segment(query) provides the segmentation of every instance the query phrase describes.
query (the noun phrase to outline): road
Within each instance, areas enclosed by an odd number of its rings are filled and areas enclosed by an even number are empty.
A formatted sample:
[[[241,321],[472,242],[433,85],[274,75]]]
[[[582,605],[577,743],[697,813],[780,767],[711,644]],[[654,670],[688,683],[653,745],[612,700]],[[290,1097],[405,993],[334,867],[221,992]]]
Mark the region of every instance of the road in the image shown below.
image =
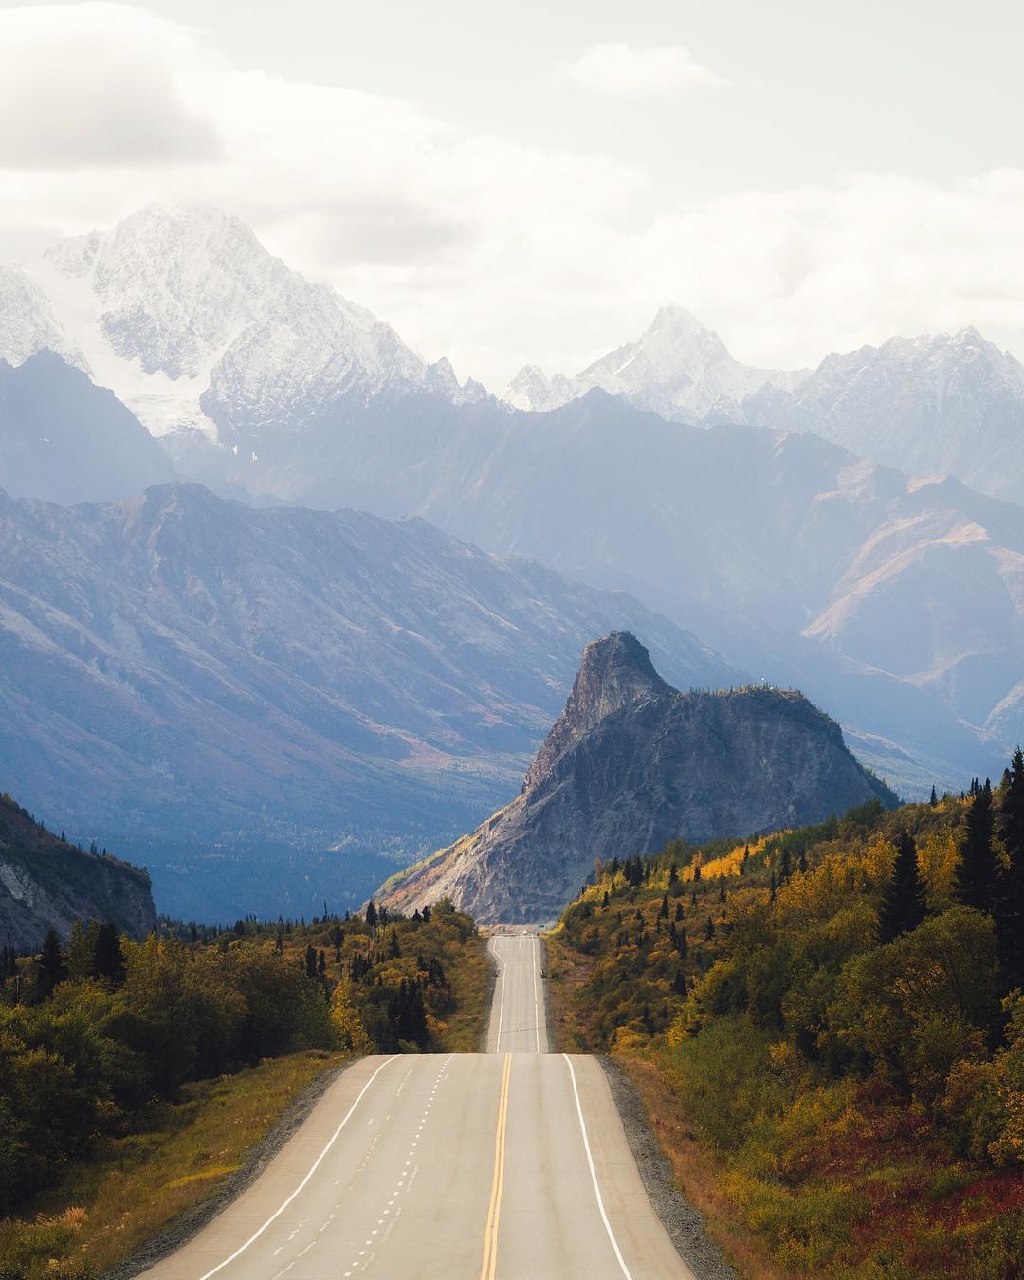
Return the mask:
[[[628,1146],[604,1073],[594,1058],[548,1053],[540,944],[535,935],[494,937],[489,944],[499,968],[490,1020],[487,1054],[366,1057],[344,1072],[259,1178],[188,1244],[143,1274],[150,1280],[334,1280],[364,1276],[396,1280],[693,1280],[651,1207]]]

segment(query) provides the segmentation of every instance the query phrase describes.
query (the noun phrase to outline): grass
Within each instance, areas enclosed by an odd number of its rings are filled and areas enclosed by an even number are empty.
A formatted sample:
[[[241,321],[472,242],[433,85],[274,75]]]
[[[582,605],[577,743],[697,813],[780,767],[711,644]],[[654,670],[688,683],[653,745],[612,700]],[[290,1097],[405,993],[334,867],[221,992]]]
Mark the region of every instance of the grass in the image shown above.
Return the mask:
[[[0,1280],[70,1280],[103,1272],[127,1259],[174,1219],[218,1192],[293,1102],[313,1082],[345,1062],[343,1055],[311,1050],[271,1060],[231,1075],[185,1087],[182,1102],[155,1107],[148,1128],[102,1147],[93,1161],[69,1166],[59,1188],[39,1200],[28,1214],[0,1221]]]
[[[458,964],[450,966],[449,972],[455,1009],[446,1020],[440,1039],[446,1052],[479,1052],[486,1030],[490,971],[485,939],[481,938],[466,944],[463,956]]]
[[[725,1170],[696,1138],[686,1120],[678,1097],[653,1061],[634,1054],[614,1054],[615,1060],[627,1073],[641,1095],[652,1131],[672,1168],[675,1181],[688,1201],[704,1215],[708,1236],[717,1242],[745,1280],[795,1280],[796,1273],[780,1266],[770,1258],[765,1241],[747,1227],[742,1214],[725,1189]],[[548,985],[556,1052],[589,1052],[585,1028],[577,1013],[576,994],[588,979],[594,964],[566,945],[557,933],[545,937]]]

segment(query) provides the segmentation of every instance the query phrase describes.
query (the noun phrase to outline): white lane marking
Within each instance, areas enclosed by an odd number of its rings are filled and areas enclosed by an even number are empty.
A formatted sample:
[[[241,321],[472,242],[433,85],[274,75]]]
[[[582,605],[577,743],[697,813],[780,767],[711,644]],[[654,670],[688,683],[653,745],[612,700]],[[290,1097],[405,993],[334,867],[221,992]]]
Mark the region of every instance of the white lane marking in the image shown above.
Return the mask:
[[[202,1275],[198,1280],[207,1280],[233,1261],[249,1248],[288,1207],[296,1198],[309,1182],[332,1147],[358,1106],[363,1097],[382,1070],[399,1056],[394,1054],[378,1067],[360,1091],[352,1105],[298,1186],[252,1236],[223,1261]]]
[[[500,1054],[505,998],[505,975],[507,966],[500,953],[498,945],[499,939],[495,939],[495,948],[494,953],[500,969],[499,978],[501,989],[499,1001],[499,1017],[495,1047],[495,1052]]]
[[[400,1096],[413,1072],[414,1067],[410,1067],[409,1071],[406,1074],[398,1088],[395,1095],[396,1098]]]
[[[538,974],[540,967],[540,945],[538,937],[532,950],[534,954],[534,989],[537,1021],[536,1034],[537,1054],[541,1053],[541,1035],[540,1030],[541,1026],[542,1012],[538,981]]]
[[[576,1109],[586,1155],[591,1175],[598,1208],[614,1253],[622,1273],[626,1280],[634,1280],[623,1258],[607,1215],[599,1186],[585,1122],[582,1111],[575,1070],[568,1054],[563,1053],[563,1057],[569,1068],[574,1092]]]

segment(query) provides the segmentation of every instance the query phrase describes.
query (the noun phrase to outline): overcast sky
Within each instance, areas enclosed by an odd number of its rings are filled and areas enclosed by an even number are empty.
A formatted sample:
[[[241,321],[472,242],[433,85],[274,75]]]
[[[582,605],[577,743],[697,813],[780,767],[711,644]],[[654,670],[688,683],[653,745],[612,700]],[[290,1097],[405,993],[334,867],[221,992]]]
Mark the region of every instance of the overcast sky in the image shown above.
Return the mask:
[[[1011,0],[977,0],[968,8],[943,0],[771,0],[520,1],[500,6],[468,0],[288,0],[151,0],[139,4],[0,5],[0,259],[25,257],[59,234],[108,225],[147,200],[189,196],[235,211],[288,263],[374,309],[428,358],[449,354],[458,370],[499,389],[524,362],[567,373],[640,333],[663,302],[680,302],[719,332],[738,358],[766,366],[799,367],[868,341],[973,325],[1024,357],[1024,81],[1019,68],[1024,16]]]

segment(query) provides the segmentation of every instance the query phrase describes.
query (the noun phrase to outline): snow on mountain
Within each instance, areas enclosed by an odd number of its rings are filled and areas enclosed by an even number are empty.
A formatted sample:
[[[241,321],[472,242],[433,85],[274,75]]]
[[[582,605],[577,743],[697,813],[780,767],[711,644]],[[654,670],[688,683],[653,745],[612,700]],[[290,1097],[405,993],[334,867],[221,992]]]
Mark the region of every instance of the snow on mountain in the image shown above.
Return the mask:
[[[764,389],[743,402],[743,419],[754,424],[813,432],[874,461],[915,474],[947,473],[988,494],[1018,501],[1024,496],[1024,368],[1010,353],[1001,351],[970,326],[955,334],[891,339],[876,348],[869,346],[848,354],[831,355],[790,393]]]
[[[555,409],[595,388],[624,397],[639,408],[650,410],[670,419],[696,422],[711,411],[735,417],[741,400],[767,384],[785,389],[794,386],[806,375],[758,369],[736,362],[718,335],[704,326],[681,306],[663,306],[641,338],[606,355],[572,379],[560,374],[549,380],[537,366],[526,366],[511,383],[505,397],[515,407],[540,411]]]
[[[84,358],[59,324],[42,289],[23,271],[17,268],[0,265],[0,358],[12,365],[19,365],[32,355],[44,348],[63,356],[69,363],[86,368]]]
[[[473,398],[479,389],[434,371],[368,310],[347,301],[326,285],[311,283],[266,251],[249,228],[237,218],[203,205],[151,204],[126,218],[108,232],[95,232],[60,243],[25,269],[81,352],[96,382],[111,388],[155,435],[194,428],[230,447],[243,429],[247,434],[300,412],[316,412],[348,392],[370,395],[395,386],[442,388],[452,399]],[[36,339],[24,342],[25,354],[51,343],[39,325]]]

